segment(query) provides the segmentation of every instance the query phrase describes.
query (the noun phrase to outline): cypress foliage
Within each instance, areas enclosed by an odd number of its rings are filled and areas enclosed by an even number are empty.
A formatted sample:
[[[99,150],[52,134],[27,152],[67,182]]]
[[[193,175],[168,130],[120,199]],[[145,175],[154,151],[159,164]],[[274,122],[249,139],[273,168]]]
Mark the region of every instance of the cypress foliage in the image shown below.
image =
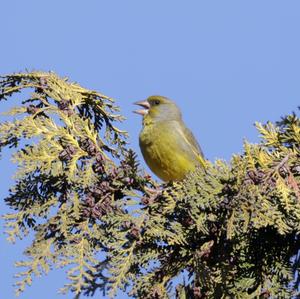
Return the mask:
[[[11,187],[9,196],[4,200],[12,212],[4,216],[9,241],[14,242],[30,233],[34,239],[24,253],[24,259],[16,263],[20,270],[16,284],[16,294],[23,292],[26,286],[31,284],[34,277],[46,274],[55,267],[65,267],[67,271],[67,281],[61,292],[73,292],[78,297],[82,294],[93,296],[97,290],[113,297],[119,288],[136,298],[290,298],[299,296],[300,196],[300,121],[296,114],[285,116],[278,123],[256,124],[262,139],[259,144],[244,143],[244,152],[239,155],[234,155],[229,163],[219,160],[207,163],[207,168],[189,174],[185,181],[162,184],[156,182],[140,168],[135,154],[127,145],[127,133],[117,127],[118,122],[123,120],[118,107],[112,99],[97,92],[86,89],[52,73],[31,72],[2,76],[0,83],[0,100],[8,100],[16,94],[25,97],[18,106],[6,113],[13,118],[0,124],[0,150],[5,147],[16,148],[13,159],[18,165],[15,185]]]

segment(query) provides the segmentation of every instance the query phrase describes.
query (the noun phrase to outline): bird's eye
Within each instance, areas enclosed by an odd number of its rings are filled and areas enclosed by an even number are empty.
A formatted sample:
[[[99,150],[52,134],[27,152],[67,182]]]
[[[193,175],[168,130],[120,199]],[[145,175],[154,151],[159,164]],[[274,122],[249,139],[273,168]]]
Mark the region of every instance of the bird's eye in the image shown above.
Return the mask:
[[[153,103],[155,105],[159,105],[160,103],[160,101],[158,100],[154,100]]]

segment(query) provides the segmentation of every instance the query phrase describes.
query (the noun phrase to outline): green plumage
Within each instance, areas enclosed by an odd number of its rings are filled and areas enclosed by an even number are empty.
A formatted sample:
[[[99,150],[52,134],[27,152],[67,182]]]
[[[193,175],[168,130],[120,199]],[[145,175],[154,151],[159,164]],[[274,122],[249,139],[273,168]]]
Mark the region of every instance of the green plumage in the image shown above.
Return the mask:
[[[150,169],[159,177],[165,181],[182,180],[187,173],[194,170],[198,166],[206,166],[201,149],[191,131],[187,128],[183,122],[180,111],[174,102],[164,97],[158,96],[153,96],[146,99],[149,104],[149,109],[143,120],[143,128],[139,137],[139,142],[142,153],[145,160]]]

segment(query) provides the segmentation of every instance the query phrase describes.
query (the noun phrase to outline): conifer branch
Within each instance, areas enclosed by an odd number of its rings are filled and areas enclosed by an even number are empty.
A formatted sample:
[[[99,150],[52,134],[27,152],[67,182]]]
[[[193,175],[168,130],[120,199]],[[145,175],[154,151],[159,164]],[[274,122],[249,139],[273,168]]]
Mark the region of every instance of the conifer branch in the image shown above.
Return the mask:
[[[2,76],[0,82],[0,100],[24,97],[18,105],[5,114],[10,118],[0,124],[0,150],[6,147],[15,148],[13,159],[18,166],[15,185],[11,187],[9,196],[4,201],[13,211],[4,216],[9,241],[13,242],[24,237],[30,232],[34,234],[33,242],[25,251],[26,259],[15,264],[25,269],[17,275],[17,294],[25,290],[26,285],[30,285],[35,276],[46,274],[55,267],[66,267],[68,281],[61,292],[73,292],[77,299],[82,294],[93,296],[97,291],[114,296],[118,288],[137,298],[290,298],[298,296],[299,285],[300,173],[300,121],[295,113],[284,117],[277,123],[255,124],[262,138],[260,144],[250,144],[245,141],[243,154],[233,156],[229,164],[220,160],[208,163],[205,171],[201,169],[189,174],[185,181],[162,184],[155,182],[140,167],[135,154],[127,145],[128,134],[117,126],[123,120],[118,107],[112,99],[95,91],[88,90],[53,73],[31,72]],[[28,88],[32,94],[23,93]]]

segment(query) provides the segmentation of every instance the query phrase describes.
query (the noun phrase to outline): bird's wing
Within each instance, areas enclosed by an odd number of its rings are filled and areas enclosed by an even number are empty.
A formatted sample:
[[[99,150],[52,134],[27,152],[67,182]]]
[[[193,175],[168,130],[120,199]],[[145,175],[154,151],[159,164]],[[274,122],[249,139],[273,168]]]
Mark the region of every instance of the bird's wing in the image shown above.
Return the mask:
[[[184,127],[184,134],[186,135],[189,142],[199,154],[203,157],[204,157],[203,151],[202,150],[199,144],[193,134],[188,128]]]
[[[179,126],[181,127],[179,131],[180,134],[183,139],[184,140],[189,144],[192,150],[198,158],[199,162],[205,167],[206,164],[205,161],[204,155],[201,148],[193,134],[188,128],[183,125]]]

